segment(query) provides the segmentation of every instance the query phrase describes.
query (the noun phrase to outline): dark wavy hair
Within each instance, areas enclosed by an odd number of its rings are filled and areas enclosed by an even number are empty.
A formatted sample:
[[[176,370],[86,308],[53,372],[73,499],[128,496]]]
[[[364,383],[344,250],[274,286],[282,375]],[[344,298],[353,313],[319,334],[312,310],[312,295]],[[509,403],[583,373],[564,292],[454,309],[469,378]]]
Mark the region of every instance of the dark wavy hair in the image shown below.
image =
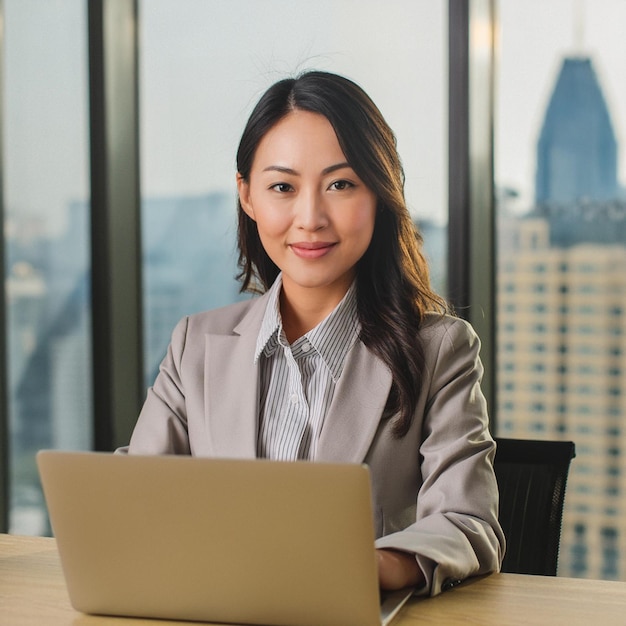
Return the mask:
[[[256,150],[263,137],[274,125],[294,109],[321,114],[331,123],[347,161],[362,181],[377,196],[377,211],[372,241],[356,267],[357,301],[361,341],[390,368],[393,380],[383,417],[387,419],[395,415],[394,434],[400,438],[408,432],[419,396],[424,366],[424,354],[418,332],[427,311],[448,312],[447,303],[431,289],[427,263],[422,252],[422,239],[409,214],[404,197],[404,171],[397,151],[395,135],[372,100],[358,85],[344,77],[327,72],[311,71],[297,77],[278,81],[265,92],[253,110],[243,132],[237,154],[237,171],[248,183]],[[241,290],[261,293],[269,288],[280,271],[267,254],[261,243],[256,224],[243,210],[238,202],[238,237]]]

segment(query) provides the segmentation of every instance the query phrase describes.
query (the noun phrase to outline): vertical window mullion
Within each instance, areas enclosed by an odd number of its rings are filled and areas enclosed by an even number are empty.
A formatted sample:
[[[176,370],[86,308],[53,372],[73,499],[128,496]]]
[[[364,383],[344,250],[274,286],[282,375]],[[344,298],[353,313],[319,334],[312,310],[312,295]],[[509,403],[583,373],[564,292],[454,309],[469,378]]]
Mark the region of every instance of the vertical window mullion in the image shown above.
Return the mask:
[[[493,150],[493,58],[495,6],[493,0],[449,0],[449,270],[450,300],[460,315],[472,323],[482,341],[481,357],[485,368],[483,387],[493,424],[495,416],[495,232]]]
[[[127,442],[143,398],[140,215],[138,139],[138,87],[137,4],[135,0],[89,0],[90,111],[92,210],[92,279],[95,449],[109,450]]]

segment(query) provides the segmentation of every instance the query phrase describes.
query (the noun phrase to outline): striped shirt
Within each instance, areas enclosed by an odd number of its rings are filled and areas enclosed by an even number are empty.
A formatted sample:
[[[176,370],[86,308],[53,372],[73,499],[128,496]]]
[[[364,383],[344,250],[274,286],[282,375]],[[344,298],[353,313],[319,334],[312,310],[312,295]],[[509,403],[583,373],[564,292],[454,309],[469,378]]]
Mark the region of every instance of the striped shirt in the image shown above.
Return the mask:
[[[259,429],[257,443],[257,457],[279,460],[313,460],[318,439],[348,352],[358,337],[359,325],[356,300],[356,287],[353,283],[340,303],[321,323],[290,345],[283,330],[279,306],[279,297],[282,285],[280,274],[269,291],[268,303],[257,341],[254,362],[260,361],[260,386]]]

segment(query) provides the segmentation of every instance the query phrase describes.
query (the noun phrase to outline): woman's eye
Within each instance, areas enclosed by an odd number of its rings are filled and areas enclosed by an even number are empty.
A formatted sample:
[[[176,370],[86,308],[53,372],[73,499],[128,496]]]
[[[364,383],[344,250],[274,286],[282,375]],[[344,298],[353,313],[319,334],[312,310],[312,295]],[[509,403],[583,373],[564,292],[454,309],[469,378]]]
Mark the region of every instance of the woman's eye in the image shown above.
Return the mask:
[[[285,193],[290,191],[293,189],[291,185],[287,183],[277,183],[270,188],[280,193]]]
[[[330,185],[330,189],[334,190],[339,191],[345,190],[351,187],[354,187],[354,184],[349,181],[345,180],[339,180],[334,182]]]

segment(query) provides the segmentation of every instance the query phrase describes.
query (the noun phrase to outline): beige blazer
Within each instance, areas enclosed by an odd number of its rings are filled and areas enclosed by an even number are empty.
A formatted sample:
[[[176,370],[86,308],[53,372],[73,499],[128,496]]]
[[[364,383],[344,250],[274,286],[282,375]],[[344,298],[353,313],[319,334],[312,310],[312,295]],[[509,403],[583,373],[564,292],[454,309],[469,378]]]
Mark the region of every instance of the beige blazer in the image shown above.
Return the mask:
[[[435,594],[466,577],[499,570],[505,543],[497,518],[498,492],[492,465],[495,447],[488,430],[486,403],[479,387],[483,369],[479,359],[479,339],[466,321],[447,316],[430,315],[419,334],[426,356],[426,374],[420,384],[421,392],[411,429],[402,440],[391,434],[392,420],[380,421],[392,381],[389,369],[358,340],[349,352],[317,445],[316,461],[367,463],[370,467],[377,546],[414,552],[428,582],[423,592]],[[213,457],[255,458],[258,409],[258,367],[252,360],[266,304],[266,296],[244,302],[182,319],[176,327],[156,381],[149,391],[128,447],[120,451],[141,454],[188,454]]]

